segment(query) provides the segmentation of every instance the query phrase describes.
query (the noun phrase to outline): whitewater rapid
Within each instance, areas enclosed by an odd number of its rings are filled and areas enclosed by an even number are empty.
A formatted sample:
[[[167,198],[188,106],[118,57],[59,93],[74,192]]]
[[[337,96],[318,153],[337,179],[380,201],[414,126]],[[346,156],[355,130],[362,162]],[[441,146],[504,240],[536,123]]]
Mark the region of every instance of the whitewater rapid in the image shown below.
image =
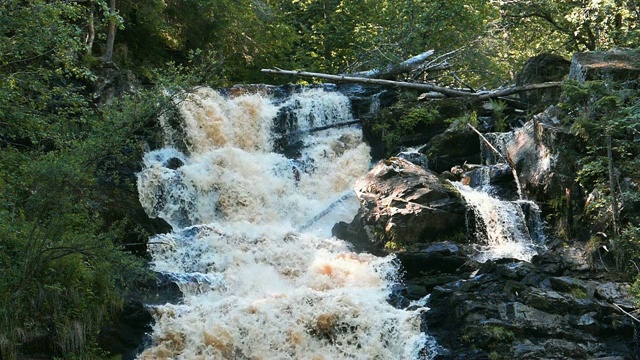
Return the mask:
[[[352,193],[353,182],[368,171],[370,148],[362,140],[361,130],[356,127],[334,128],[307,134],[304,130],[352,121],[349,99],[337,92],[309,89],[297,92],[284,100],[276,100],[267,95],[252,94],[225,96],[209,88],[199,88],[178,104],[181,120],[179,128],[169,126],[170,120],[161,119],[165,129],[166,147],[145,154],[143,170],[137,175],[140,200],[149,216],[164,218],[174,228],[171,233],[156,236],[148,241],[153,270],[166,275],[177,282],[185,297],[180,303],[155,306],[151,309],[155,319],[151,346],[139,355],[139,359],[414,359],[431,358],[432,339],[420,331],[420,314],[425,308],[408,311],[394,308],[387,301],[391,288],[398,280],[398,266],[392,257],[381,258],[352,252],[346,243],[331,237],[331,227],[338,221],[351,221],[359,205]],[[284,111],[289,119],[288,130],[301,133],[302,148],[296,158],[290,159],[274,151],[274,141],[283,135],[276,132],[274,122]]]

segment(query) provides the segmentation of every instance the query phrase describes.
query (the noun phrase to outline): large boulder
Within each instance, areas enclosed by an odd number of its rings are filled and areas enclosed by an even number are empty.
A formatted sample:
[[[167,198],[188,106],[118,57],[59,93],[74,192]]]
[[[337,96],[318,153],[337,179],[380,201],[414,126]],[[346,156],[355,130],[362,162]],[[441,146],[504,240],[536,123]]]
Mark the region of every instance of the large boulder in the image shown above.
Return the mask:
[[[393,157],[379,162],[367,175],[357,181],[355,185],[356,194],[361,204],[360,213],[356,217],[367,236],[368,246],[362,246],[365,250],[378,252],[384,249],[393,250],[405,249],[417,243],[434,241],[465,233],[465,209],[464,202],[454,188],[435,174],[402,158]]]
[[[563,80],[569,73],[571,63],[559,55],[544,53],[528,59],[525,63],[522,69],[516,78],[516,85],[520,86],[524,85]],[[531,105],[536,109],[543,109],[558,102],[561,94],[561,88],[543,89],[519,93],[520,100]]]
[[[599,80],[634,83],[637,88],[640,77],[640,51],[628,49],[616,49],[609,51],[598,51],[579,53],[574,54],[571,64],[569,79],[581,82],[595,80]]]
[[[576,169],[576,162],[570,158],[571,151],[566,151],[566,145],[571,143],[568,139],[573,136],[559,126],[558,114],[559,110],[552,106],[542,113],[537,115],[523,126],[514,132],[512,137],[506,143],[506,157],[511,160],[514,165],[522,187],[528,199],[543,201],[560,198],[565,196],[567,189],[572,190]]]

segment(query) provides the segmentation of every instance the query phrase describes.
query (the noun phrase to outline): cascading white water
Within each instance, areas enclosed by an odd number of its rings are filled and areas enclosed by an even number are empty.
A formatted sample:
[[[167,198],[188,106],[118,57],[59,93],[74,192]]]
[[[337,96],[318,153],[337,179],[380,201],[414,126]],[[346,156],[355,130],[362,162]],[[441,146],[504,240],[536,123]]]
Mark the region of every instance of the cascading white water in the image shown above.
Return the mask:
[[[537,254],[544,242],[540,212],[537,206],[534,202],[526,200],[506,201],[495,198],[488,193],[486,185],[477,190],[457,182],[453,182],[453,184],[463,196],[468,205],[473,210],[476,224],[474,227],[476,239],[480,242],[477,246],[478,254],[475,259],[481,262],[494,259],[505,258],[513,258],[528,261]]]
[[[393,308],[386,300],[398,272],[393,259],[352,253],[345,243],[330,237],[331,226],[339,220],[350,221],[359,205],[350,190],[355,179],[365,174],[369,165],[369,149],[362,141],[360,131],[353,128],[331,129],[305,137],[300,158],[294,161],[272,152],[272,123],[279,110],[285,107],[293,110],[299,130],[352,120],[348,100],[338,93],[309,90],[296,94],[278,107],[268,98],[255,95],[226,98],[211,89],[201,88],[180,106],[189,154],[182,153],[170,146],[146,154],[138,182],[141,202],[150,216],[160,216],[172,225],[174,232],[152,238],[149,245],[154,270],[166,274],[177,281],[184,296],[182,303],[154,307],[153,345],[140,355],[140,359],[399,359],[430,358],[427,344],[434,340],[419,331],[419,312],[426,310],[406,311]],[[172,140],[177,132],[170,131]]]
[[[504,174],[512,169],[506,164],[495,164],[497,159],[506,157],[507,144],[514,139],[514,132],[506,133],[492,133],[484,134],[485,139],[492,143],[492,148],[481,142],[481,150],[482,160],[485,165],[474,169],[470,175],[469,186],[456,182],[452,183],[459,191],[473,212],[474,224],[471,228],[478,242],[477,247],[478,253],[476,260],[483,262],[493,259],[506,258],[513,258],[528,261],[542,249],[546,240],[544,234],[540,210],[535,202],[522,199],[521,188],[516,184],[517,195],[521,200],[511,201],[499,198],[495,195],[504,191],[491,184],[491,173],[497,171]],[[502,156],[495,154],[495,149],[501,152]]]

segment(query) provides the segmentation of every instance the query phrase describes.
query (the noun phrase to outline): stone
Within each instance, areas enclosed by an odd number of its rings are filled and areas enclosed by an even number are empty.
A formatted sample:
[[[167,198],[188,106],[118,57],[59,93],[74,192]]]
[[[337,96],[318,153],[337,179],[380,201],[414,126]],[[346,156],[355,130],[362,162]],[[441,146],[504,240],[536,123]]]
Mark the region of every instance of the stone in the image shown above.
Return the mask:
[[[487,261],[473,278],[459,280],[436,286],[431,293],[428,304],[430,310],[423,315],[424,328],[438,340],[439,344],[449,350],[453,359],[474,358],[490,358],[497,354],[506,359],[609,358],[624,358],[634,351],[632,321],[621,314],[607,302],[588,295],[590,291],[615,294],[612,286],[592,280],[579,279],[568,276],[552,276],[535,264],[512,259],[503,259],[496,261]],[[562,258],[558,256],[543,255],[538,257],[538,263],[546,268],[557,269],[562,268]],[[550,262],[558,262],[559,266],[550,266]]]
[[[466,126],[459,123],[454,123],[442,133],[434,136],[421,151],[426,154],[429,161],[429,168],[439,173],[450,170],[452,167],[461,165],[466,162],[474,164],[479,164],[481,160],[480,157],[480,141],[478,136],[470,129]]]
[[[104,350],[112,354],[120,354],[120,358],[124,360],[133,360],[142,349],[144,337],[150,332],[153,319],[151,315],[147,310],[142,303],[135,301],[126,302],[120,315],[114,322],[101,329],[98,338],[98,345]]]
[[[431,244],[425,249],[414,251],[397,252],[396,256],[402,265],[402,269],[406,272],[405,278],[410,279],[425,273],[447,273],[452,274],[467,261],[467,257],[463,254],[458,246],[452,243],[445,242]]]
[[[634,308],[634,300],[629,294],[629,285],[613,283],[614,282],[609,282],[596,286],[594,296],[599,299],[601,299],[610,303],[615,303],[630,308]]]
[[[578,53],[573,54],[569,76],[569,79],[581,82],[596,80],[612,81],[619,82],[628,82],[632,84],[632,87],[638,87],[638,81],[640,78],[640,51],[629,49],[615,49],[608,51],[597,51]]]
[[[553,289],[557,291],[564,292],[574,292],[578,291],[582,293],[586,298],[587,294],[587,287],[585,283],[581,280],[565,276],[560,277],[553,277],[549,278],[550,284]]]
[[[550,107],[544,112],[535,116],[523,126],[514,132],[514,134],[506,144],[506,157],[511,159],[519,178],[522,188],[528,199],[543,202],[550,199],[564,197],[568,188],[572,189],[576,172],[576,163],[569,156],[569,152],[562,151],[566,142],[573,136],[561,128],[552,124],[552,119],[556,117],[559,110],[555,107]]]
[[[167,168],[175,170],[183,166],[184,164],[184,162],[180,159],[176,157],[173,157],[167,160],[165,165]]]
[[[434,173],[424,169],[402,158],[393,157],[379,162],[367,175],[356,181],[354,188],[361,205],[360,218],[374,250],[396,250],[422,242],[432,242],[447,238],[465,229],[464,202],[455,189]]]
[[[409,161],[418,166],[428,169],[428,160],[426,155],[422,153],[417,150],[410,148],[401,148],[399,153],[395,156]]]
[[[520,86],[524,85],[556,81],[561,81],[569,74],[571,62],[558,55],[548,53],[544,53],[528,59],[521,70],[516,77],[516,85]],[[537,109],[543,109],[551,105],[558,103],[561,93],[561,89],[559,88],[552,88],[523,92],[518,95],[522,101],[531,104]]]

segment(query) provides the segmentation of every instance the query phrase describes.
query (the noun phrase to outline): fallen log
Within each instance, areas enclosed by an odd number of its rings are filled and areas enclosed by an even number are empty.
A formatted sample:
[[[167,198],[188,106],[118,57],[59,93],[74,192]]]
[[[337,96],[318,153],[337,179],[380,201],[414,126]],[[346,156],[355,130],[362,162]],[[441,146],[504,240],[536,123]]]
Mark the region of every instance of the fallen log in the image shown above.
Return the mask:
[[[297,71],[278,69],[262,69],[261,71],[265,73],[281,75],[289,75],[303,77],[311,77],[329,80],[339,82],[344,82],[374,84],[378,85],[412,89],[422,91],[439,93],[449,97],[473,97],[479,100],[485,100],[512,95],[517,93],[561,86],[563,82],[548,82],[536,84],[531,84],[487,91],[474,92],[465,90],[453,89],[430,84],[397,81],[344,75],[335,75],[302,71]]]
[[[338,128],[352,125],[357,124],[362,121],[358,119],[359,120],[354,120],[326,125],[305,129],[298,130],[291,132],[282,134],[281,137],[286,137],[297,136],[303,134],[312,133],[329,129],[334,128]]]
[[[409,72],[418,68],[431,56],[434,54],[434,50],[429,50],[404,61],[398,64],[391,64],[383,69],[378,68],[366,71],[346,74],[351,77],[372,78],[383,78],[387,79],[393,76]]]
[[[408,88],[417,90],[438,92],[450,96],[470,96],[472,93],[465,91],[450,89],[429,84],[404,82],[381,79],[366,78],[360,77],[355,77],[344,75],[335,75],[302,71],[296,71],[277,69],[262,69],[261,71],[265,73],[284,75],[290,75],[304,77],[312,77],[330,80],[340,82],[348,82],[373,84],[386,86]]]

